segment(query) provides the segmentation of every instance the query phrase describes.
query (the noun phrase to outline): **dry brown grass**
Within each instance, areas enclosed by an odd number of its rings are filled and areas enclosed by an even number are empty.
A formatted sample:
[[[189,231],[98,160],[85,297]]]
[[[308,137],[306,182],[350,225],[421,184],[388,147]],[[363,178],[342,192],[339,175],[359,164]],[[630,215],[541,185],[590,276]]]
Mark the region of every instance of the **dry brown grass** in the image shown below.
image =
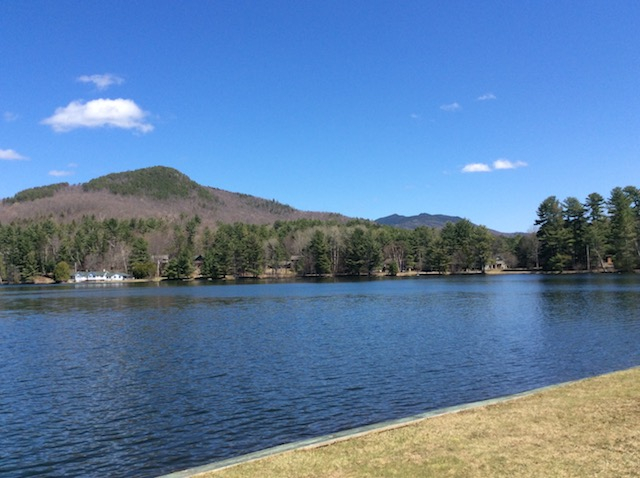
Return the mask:
[[[427,419],[397,428],[375,432],[323,446],[289,452],[225,469],[198,475],[198,478],[267,477],[505,477],[521,476],[538,477],[640,477],[640,367],[582,381],[510,401]]]

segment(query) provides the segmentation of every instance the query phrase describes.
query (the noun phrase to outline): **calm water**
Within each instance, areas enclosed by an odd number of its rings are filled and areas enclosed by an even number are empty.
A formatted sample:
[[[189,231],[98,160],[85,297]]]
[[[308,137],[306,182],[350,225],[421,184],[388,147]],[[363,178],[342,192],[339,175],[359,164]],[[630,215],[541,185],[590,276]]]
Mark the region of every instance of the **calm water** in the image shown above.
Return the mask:
[[[447,406],[509,394],[546,385],[640,365],[640,276],[599,275],[595,276],[550,276],[437,277],[371,281],[226,285],[173,285],[161,284],[0,287],[0,477],[51,476],[150,477],[292,441]]]

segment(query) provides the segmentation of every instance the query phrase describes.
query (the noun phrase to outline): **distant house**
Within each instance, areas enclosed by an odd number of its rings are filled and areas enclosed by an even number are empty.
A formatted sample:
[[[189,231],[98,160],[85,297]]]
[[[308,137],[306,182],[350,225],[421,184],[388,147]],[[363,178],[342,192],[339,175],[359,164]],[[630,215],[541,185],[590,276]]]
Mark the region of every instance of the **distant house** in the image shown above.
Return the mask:
[[[602,267],[605,272],[611,272],[615,271],[615,265],[614,265],[612,256],[606,256],[604,261],[602,263]]]
[[[97,276],[101,273],[95,272],[86,272],[82,271],[84,272],[77,272],[74,274],[74,278],[75,282],[82,282],[95,281],[99,280]]]
[[[151,260],[159,264],[167,264],[169,261],[169,255],[153,255],[152,257],[151,255]]]
[[[193,258],[194,265],[195,267],[199,269],[202,267],[205,261],[205,259],[203,255],[198,255]]]
[[[118,281],[122,281],[130,277],[128,275],[120,272],[110,272],[104,271],[100,272],[94,271],[85,271],[81,272],[76,272],[74,275],[74,281],[78,283],[79,282],[103,282]]]
[[[492,263],[485,265],[485,271],[500,271],[508,269],[508,266],[505,260],[498,256],[492,262]]]
[[[169,255],[152,255],[151,257],[152,263],[153,261],[156,265],[156,276],[160,277],[161,273],[161,272],[164,268],[169,262]]]

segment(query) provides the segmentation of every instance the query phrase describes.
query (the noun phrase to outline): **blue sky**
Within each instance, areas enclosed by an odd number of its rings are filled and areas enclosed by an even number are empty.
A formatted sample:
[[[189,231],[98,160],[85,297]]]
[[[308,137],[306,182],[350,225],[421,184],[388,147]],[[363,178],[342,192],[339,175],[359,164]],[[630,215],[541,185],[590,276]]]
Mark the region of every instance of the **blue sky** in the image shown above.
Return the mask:
[[[51,1],[3,0],[0,5],[0,197],[8,197],[25,188],[60,182],[81,183],[105,174],[158,165],[175,167],[201,184],[278,200],[300,209],[339,212],[350,216],[374,219],[395,213],[410,215],[422,213],[458,215],[500,231],[525,231],[532,228],[538,204],[549,195],[584,198],[593,191],[607,196],[613,187],[640,184],[640,2],[634,1],[305,1],[163,1]]]

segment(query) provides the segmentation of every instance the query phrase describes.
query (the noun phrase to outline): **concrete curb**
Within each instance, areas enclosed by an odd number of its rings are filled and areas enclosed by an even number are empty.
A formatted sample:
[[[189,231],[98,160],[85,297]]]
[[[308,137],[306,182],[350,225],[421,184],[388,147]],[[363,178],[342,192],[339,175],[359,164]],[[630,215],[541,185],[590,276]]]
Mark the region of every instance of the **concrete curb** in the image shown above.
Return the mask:
[[[326,435],[289,443],[273,447],[247,454],[163,475],[157,478],[188,478],[198,474],[222,469],[257,460],[290,451],[317,448],[370,433],[388,430],[405,426],[434,417],[463,411],[517,399],[587,380],[594,377],[587,378],[551,385],[501,397],[443,408],[403,418],[386,421],[342,431]]]

